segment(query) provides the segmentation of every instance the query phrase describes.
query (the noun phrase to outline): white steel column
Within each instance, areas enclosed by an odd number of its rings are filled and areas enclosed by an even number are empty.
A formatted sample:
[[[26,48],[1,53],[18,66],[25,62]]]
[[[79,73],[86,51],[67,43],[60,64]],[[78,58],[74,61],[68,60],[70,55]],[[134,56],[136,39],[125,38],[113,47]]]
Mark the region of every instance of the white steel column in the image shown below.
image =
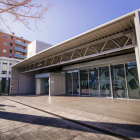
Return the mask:
[[[135,14],[136,15],[134,19],[135,23],[136,34],[137,42],[137,47],[135,47],[135,53],[136,57],[137,67],[138,72],[139,80],[140,81],[140,11],[136,11]],[[140,82],[138,83],[140,84]]]

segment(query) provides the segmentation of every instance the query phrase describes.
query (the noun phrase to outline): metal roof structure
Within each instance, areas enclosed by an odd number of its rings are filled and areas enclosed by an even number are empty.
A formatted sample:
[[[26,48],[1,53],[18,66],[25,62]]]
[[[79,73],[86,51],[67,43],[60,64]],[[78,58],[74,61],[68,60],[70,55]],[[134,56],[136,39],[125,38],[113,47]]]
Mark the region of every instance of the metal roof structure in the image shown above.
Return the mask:
[[[134,23],[135,14],[138,10],[125,15],[121,17],[106,23],[102,25],[92,29],[84,33],[74,37],[61,43],[44,50],[29,58],[28,58],[13,66],[15,68],[20,68],[22,73],[40,69],[57,66],[58,65],[62,65],[73,62],[80,61],[81,61],[92,58],[102,55],[111,53],[130,49],[135,47],[136,45],[135,32],[135,21]]]

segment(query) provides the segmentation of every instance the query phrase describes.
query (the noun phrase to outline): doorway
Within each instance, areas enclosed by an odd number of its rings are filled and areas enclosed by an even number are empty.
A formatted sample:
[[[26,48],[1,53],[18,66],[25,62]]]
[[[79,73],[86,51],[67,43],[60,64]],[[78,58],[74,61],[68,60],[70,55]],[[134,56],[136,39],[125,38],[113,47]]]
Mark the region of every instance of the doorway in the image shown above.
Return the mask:
[[[42,78],[41,81],[41,93],[39,94],[45,94],[49,95],[49,78]]]

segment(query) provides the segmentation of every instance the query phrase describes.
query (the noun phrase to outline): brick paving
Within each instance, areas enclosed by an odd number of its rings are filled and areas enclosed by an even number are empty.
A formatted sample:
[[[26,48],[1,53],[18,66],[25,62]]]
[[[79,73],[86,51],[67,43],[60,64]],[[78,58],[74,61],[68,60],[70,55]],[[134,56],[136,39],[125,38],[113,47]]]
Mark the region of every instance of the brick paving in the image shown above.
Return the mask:
[[[51,99],[48,98],[50,97],[44,96],[34,96],[34,98],[31,97],[33,96],[6,96],[6,98],[23,103],[42,110],[64,117],[69,119],[74,120],[83,124],[104,130],[115,133],[116,134],[129,137],[131,139],[139,139],[140,137],[140,123],[133,122],[115,118],[110,117],[85,111],[83,108],[83,110],[79,110],[74,108],[67,107],[60,104],[58,105],[51,103]],[[58,134],[61,140],[63,135],[63,139],[73,139],[77,140],[82,139],[116,139],[116,137],[108,136],[110,135],[100,133],[98,131],[92,132],[93,130],[88,128],[85,128],[84,127],[74,123],[58,118],[54,117],[56,118],[52,120],[63,120],[63,122],[68,122],[65,124],[61,124],[61,127],[68,128],[67,133],[65,130],[65,134],[59,133],[59,131],[52,136],[52,134],[54,134],[52,129],[51,128],[48,132],[47,130],[49,137],[50,137],[54,139],[58,139]],[[30,116],[26,117],[26,119],[32,120],[34,118],[31,114]],[[72,123],[72,125],[67,127],[67,123]],[[41,125],[39,124],[35,124],[37,128]],[[33,137],[32,137],[28,139],[33,139]],[[18,118],[18,115],[15,117]],[[45,122],[43,121],[42,125]],[[75,127],[75,125],[77,126],[79,127]],[[94,132],[98,132],[99,133],[96,133]],[[28,131],[28,130],[29,129],[25,130]],[[89,130],[88,132],[87,129]],[[20,137],[23,138],[25,137]],[[85,132],[86,129],[86,133]]]
[[[94,130],[74,123],[49,114],[20,104],[6,99],[1,97],[0,98],[0,140],[95,140],[93,139],[100,140],[112,140],[121,139],[116,137],[110,136],[104,133],[99,132]]]

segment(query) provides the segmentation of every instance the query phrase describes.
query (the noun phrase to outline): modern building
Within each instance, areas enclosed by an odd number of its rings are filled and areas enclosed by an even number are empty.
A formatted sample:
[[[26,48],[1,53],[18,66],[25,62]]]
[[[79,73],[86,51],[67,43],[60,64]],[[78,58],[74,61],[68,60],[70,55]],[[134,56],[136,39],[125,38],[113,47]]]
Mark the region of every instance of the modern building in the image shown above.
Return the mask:
[[[19,63],[13,66],[12,67],[12,74],[11,81],[10,94],[47,94],[51,96],[54,95],[62,95],[60,94],[69,95],[83,96],[102,97],[119,98],[128,99],[140,99],[140,82],[139,84],[140,76],[140,9],[132,12],[88,31],[56,45],[46,49]]]
[[[18,59],[21,59],[22,60],[26,58],[27,56],[27,45],[31,42],[29,41],[25,39],[24,40],[22,36],[21,38],[16,36],[15,37],[15,33],[9,34],[2,32],[0,32],[0,56],[3,57]]]

